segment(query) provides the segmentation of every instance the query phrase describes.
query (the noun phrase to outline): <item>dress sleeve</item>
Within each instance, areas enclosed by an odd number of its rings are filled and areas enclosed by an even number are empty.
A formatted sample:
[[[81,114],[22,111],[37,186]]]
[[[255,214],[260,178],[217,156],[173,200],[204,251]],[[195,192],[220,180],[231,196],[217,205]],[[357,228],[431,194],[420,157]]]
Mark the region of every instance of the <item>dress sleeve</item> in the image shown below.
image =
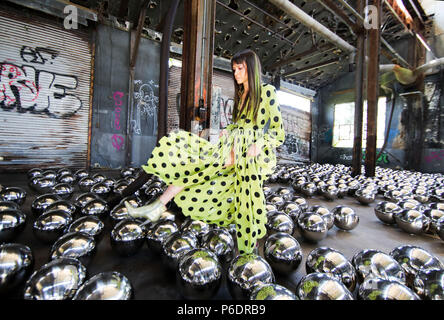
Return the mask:
[[[269,118],[270,124],[268,129],[264,135],[264,142],[270,147],[275,148],[281,145],[285,140],[285,134],[280,107],[277,97],[276,91],[274,87],[270,86],[271,87],[270,92],[270,96],[266,98],[268,99],[267,106],[268,104]]]

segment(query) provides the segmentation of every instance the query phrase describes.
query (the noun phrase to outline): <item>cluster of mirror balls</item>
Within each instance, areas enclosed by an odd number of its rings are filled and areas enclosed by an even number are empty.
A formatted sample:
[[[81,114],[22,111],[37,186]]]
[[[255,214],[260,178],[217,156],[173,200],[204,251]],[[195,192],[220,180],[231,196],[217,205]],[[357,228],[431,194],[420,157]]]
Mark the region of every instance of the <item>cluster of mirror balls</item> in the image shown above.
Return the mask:
[[[36,239],[51,246],[49,262],[34,272],[34,255],[28,246],[12,242],[30,218],[20,209],[27,196],[26,190],[18,187],[0,187],[0,295],[25,282],[23,299],[131,299],[134,295],[130,281],[120,272],[104,272],[87,279],[87,267],[101,238],[108,237],[113,250],[123,256],[135,255],[146,242],[149,249],[159,255],[163,264],[175,272],[177,287],[185,299],[210,299],[215,296],[224,280],[233,299],[272,300],[391,300],[444,299],[444,266],[436,256],[420,247],[409,245],[401,245],[388,252],[364,248],[349,260],[335,248],[320,246],[308,253],[305,265],[306,272],[294,292],[275,282],[275,274],[288,275],[299,270],[303,259],[302,247],[293,235],[296,228],[304,240],[316,243],[325,238],[328,230],[334,227],[350,232],[359,224],[359,217],[351,207],[339,205],[330,210],[322,206],[309,206],[308,199],[317,195],[331,201],[350,195],[363,205],[371,204],[379,193],[385,198],[374,207],[375,216],[385,224],[396,225],[410,234],[430,233],[444,240],[444,177],[440,174],[429,174],[376,167],[375,177],[351,176],[351,168],[345,165],[311,164],[278,165],[264,185],[268,223],[262,256],[257,252],[237,256],[235,225],[224,228],[185,218],[179,225],[177,214],[181,210],[172,202],[156,223],[129,217],[123,201],[127,201],[136,208],[156,199],[166,188],[165,183],[153,176],[136,192],[111,208],[106,201],[110,195],[121,192],[136,178],[139,168],[125,168],[120,171],[121,179],[115,180],[98,173],[94,175],[83,169],[73,172],[69,169],[51,170],[31,169],[28,173],[29,187],[39,194],[32,202],[33,232]],[[103,234],[105,220],[112,222],[112,232],[108,235]],[[82,192],[72,200],[75,186]],[[278,188],[270,188],[273,183],[281,184]]]

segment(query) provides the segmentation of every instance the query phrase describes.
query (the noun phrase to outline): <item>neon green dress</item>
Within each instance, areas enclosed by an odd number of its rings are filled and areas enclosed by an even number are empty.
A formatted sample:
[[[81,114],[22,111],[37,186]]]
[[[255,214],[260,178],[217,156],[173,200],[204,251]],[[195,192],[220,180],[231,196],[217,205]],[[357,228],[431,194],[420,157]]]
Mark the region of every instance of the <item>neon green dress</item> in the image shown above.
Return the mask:
[[[181,208],[184,215],[208,223],[226,227],[234,223],[236,227],[237,243],[240,254],[251,253],[256,245],[256,240],[266,235],[266,221],[265,198],[263,192],[263,181],[274,171],[276,164],[275,148],[284,142],[285,136],[279,104],[277,100],[275,88],[271,85],[262,84],[260,106],[257,115],[257,120],[254,124],[252,113],[248,115],[244,108],[237,123],[231,124],[226,128],[229,134],[222,137],[216,145],[189,132],[181,130],[172,131],[166,136],[160,139],[146,165],[142,166],[145,171],[159,177],[169,185],[184,186],[183,190],[175,196],[174,201]],[[247,156],[248,147],[254,143],[262,150],[257,156]],[[235,164],[228,167],[223,167],[234,145]]]

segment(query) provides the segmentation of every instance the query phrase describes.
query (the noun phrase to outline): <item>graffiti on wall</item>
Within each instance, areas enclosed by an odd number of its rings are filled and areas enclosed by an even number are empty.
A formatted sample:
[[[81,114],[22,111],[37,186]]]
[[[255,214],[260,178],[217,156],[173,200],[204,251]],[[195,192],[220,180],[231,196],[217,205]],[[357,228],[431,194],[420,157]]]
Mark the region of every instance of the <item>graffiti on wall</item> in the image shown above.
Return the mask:
[[[444,162],[444,150],[440,150],[438,151],[431,151],[429,155],[425,156],[425,158],[424,158],[427,163],[436,162],[440,163]]]
[[[131,129],[134,134],[142,135],[142,119],[150,119],[157,120],[157,110],[159,101],[159,97],[154,93],[158,90],[159,86],[157,83],[156,85],[152,79],[148,83],[144,83],[140,80],[134,80],[134,91],[133,95],[135,108],[134,109],[135,113],[134,115],[134,119],[131,119]],[[158,127],[154,126],[153,131],[150,135],[155,135]]]
[[[384,152],[384,150],[376,160],[376,165],[384,164],[388,164],[390,163],[387,152]],[[362,151],[362,161],[364,164],[365,160],[366,154],[364,148]]]
[[[35,66],[9,61],[4,61],[0,63],[0,108],[10,111],[15,110],[22,113],[26,112],[46,114],[53,117],[69,117],[75,114],[82,106],[82,102],[74,93],[78,86],[78,80],[75,76],[42,70]],[[20,56],[23,61],[27,63],[34,63],[38,65],[51,65],[58,55],[56,51],[43,48],[32,48],[27,46],[23,46],[20,51]]]
[[[296,134],[292,132],[286,132],[285,136],[285,140],[283,144],[278,148],[279,155],[284,158],[296,160],[307,159],[309,158],[309,150],[310,146],[309,141],[302,139]]]
[[[123,104],[122,98],[124,97],[124,93],[120,91],[117,91],[113,93],[114,106],[114,117],[113,117],[111,126],[117,131],[120,132],[121,128],[120,120],[121,116],[121,111],[122,111],[121,107]],[[111,138],[111,142],[113,147],[118,151],[122,150],[124,146],[124,138],[118,133],[114,133]]]

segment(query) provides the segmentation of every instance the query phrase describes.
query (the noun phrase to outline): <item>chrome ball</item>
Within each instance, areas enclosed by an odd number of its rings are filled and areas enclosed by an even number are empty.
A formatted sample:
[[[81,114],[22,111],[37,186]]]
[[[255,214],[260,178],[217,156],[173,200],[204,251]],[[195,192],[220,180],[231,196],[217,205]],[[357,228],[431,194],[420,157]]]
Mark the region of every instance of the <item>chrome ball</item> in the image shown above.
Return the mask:
[[[133,295],[133,291],[131,283],[125,276],[118,272],[104,272],[97,274],[85,282],[79,288],[73,298],[73,300],[130,300]]]
[[[433,209],[427,209],[423,211],[423,214],[429,219],[430,223],[430,228],[429,228],[432,233],[438,233],[439,225],[443,223],[444,221],[444,212],[443,210]]]
[[[59,210],[64,211],[68,213],[73,216],[75,215],[76,209],[75,205],[71,202],[66,200],[59,200],[49,204],[44,210],[43,213],[54,210]]]
[[[79,211],[90,201],[96,199],[98,199],[98,196],[92,193],[88,192],[84,193],[83,193],[77,196],[74,201],[75,206],[77,207]]]
[[[53,243],[60,237],[64,234],[66,229],[73,220],[72,215],[65,211],[59,210],[52,210],[46,212],[40,216],[36,219],[33,225],[33,232],[36,238],[45,243]]]
[[[26,245],[14,243],[8,243],[0,245],[0,295],[6,294],[20,285],[27,280],[34,266],[34,257],[30,248]]]
[[[33,169],[28,170],[27,175],[27,177],[29,180],[35,177],[42,175],[43,172],[44,171],[38,168],[31,168]]]
[[[413,285],[413,289],[418,296],[425,300],[444,300],[444,269],[433,269],[431,270],[420,270],[414,280]]]
[[[86,276],[86,268],[77,259],[67,258],[62,258],[51,261],[43,266],[38,270],[33,273],[26,283],[24,293],[24,300],[70,300],[85,280]]]
[[[359,223],[359,217],[356,213],[352,208],[345,206],[339,205],[334,208],[333,208],[332,212],[334,217],[334,225],[340,229],[348,231],[353,229],[356,228]]]
[[[301,188],[301,193],[308,197],[310,197],[314,196],[317,192],[317,188],[316,184],[315,184],[311,182],[306,182]]]
[[[334,200],[338,198],[339,190],[335,185],[326,185],[321,188],[321,193],[325,199],[330,200]]]
[[[111,244],[112,249],[122,256],[130,256],[136,254],[142,247],[145,241],[146,233],[146,228],[141,224],[143,223],[133,219],[127,219],[123,220],[116,225],[111,232],[110,238]]]
[[[395,220],[394,215],[402,211],[402,209],[395,203],[387,201],[382,201],[378,203],[374,209],[375,214],[377,218],[381,221],[386,224],[396,224]]]
[[[172,211],[168,210],[166,210],[160,215],[159,220],[160,221],[166,220],[175,222],[174,221],[176,220],[176,216]],[[206,233],[202,232],[202,235]],[[211,229],[211,226],[208,227]]]
[[[359,288],[358,293],[358,298],[362,300],[420,300],[420,298],[410,289],[405,285],[395,280],[390,280],[376,277],[374,278],[369,278],[362,283]]]
[[[296,223],[299,216],[302,212],[302,210],[300,206],[296,203],[292,201],[289,201],[283,206],[282,211],[288,215],[292,219],[294,223]]]
[[[442,263],[438,258],[422,248],[417,246],[407,245],[403,245],[395,248],[390,252],[390,256],[392,256],[401,266],[406,274],[407,284],[411,284],[418,273],[421,270],[444,269],[444,265]]]
[[[264,185],[263,190],[264,195],[266,198],[273,193],[272,189],[270,187],[266,186],[265,187]]]
[[[325,273],[314,272],[304,276],[301,280],[296,289],[296,293],[300,300],[354,300],[352,294],[342,282],[336,278],[332,276]]]
[[[355,289],[357,280],[356,272],[354,267],[343,254],[333,248],[325,247],[318,247],[310,252],[306,260],[306,268],[307,274],[318,272],[328,274],[342,282],[351,293]]]
[[[111,192],[111,188],[109,186],[102,182],[98,182],[94,184],[93,184],[90,189],[90,192],[102,197],[106,198]]]
[[[255,254],[247,254],[243,255],[239,255],[233,259],[229,267],[227,277],[227,286],[230,293],[233,298],[239,300],[247,300],[251,294],[252,289],[257,285],[260,284],[274,283],[275,278],[271,267],[264,258]]]
[[[376,194],[374,191],[367,189],[359,189],[355,191],[355,196],[358,201],[362,204],[367,205],[375,201]]]
[[[425,208],[424,205],[423,205],[419,202],[413,199],[406,199],[402,200],[397,202],[397,203],[400,208],[401,206],[401,209],[406,209],[404,210],[410,209],[417,210],[421,212],[426,209]]]
[[[178,265],[178,269],[176,273],[176,281],[180,294],[185,298],[190,300],[199,299],[210,299],[215,296],[221,285],[222,273],[222,268],[215,253],[210,250],[201,248],[197,248],[189,251],[180,258]]]
[[[73,186],[67,183],[58,183],[52,187],[52,193],[59,195],[62,199],[70,199],[73,194],[74,190]]]
[[[334,216],[332,212],[330,210],[323,206],[319,205],[314,205],[309,208],[308,211],[311,212],[318,214],[323,218],[327,225],[327,227],[329,230],[333,227],[334,223]]]
[[[276,195],[283,198],[286,202],[287,201],[292,198],[293,192],[288,188],[283,187],[278,190],[277,189]]]
[[[18,187],[7,187],[0,190],[0,201],[10,201],[15,202],[20,205],[22,205],[26,199],[27,193],[25,189]]]
[[[148,229],[146,235],[147,243],[149,248],[156,253],[161,253],[163,241],[170,235],[180,230],[174,221],[166,220],[160,220],[151,225]]]
[[[282,233],[276,233],[268,237],[264,246],[264,257],[274,271],[281,274],[287,275],[297,270],[302,260],[303,256],[302,250],[298,241],[292,236],[287,233],[280,232]]]
[[[0,211],[0,243],[9,242],[17,237],[24,229],[26,225],[27,219],[25,213],[18,209],[10,209],[6,210]]]
[[[122,194],[123,190],[130,184],[126,181],[117,181],[113,186],[113,192],[116,194]]]
[[[285,199],[279,196],[273,195],[266,201],[270,204],[274,205],[277,209],[278,211],[285,203]]]
[[[299,205],[300,209],[301,207],[302,212],[306,212],[307,211],[309,206],[308,202],[305,198],[297,196],[293,198],[292,201]]]
[[[57,178],[57,182],[61,183],[65,183],[71,185],[75,183],[76,179],[74,175],[70,174],[63,174]]]
[[[11,201],[0,201],[0,212],[6,210],[20,210],[20,205],[15,202]]]
[[[95,253],[96,249],[96,243],[93,237],[81,232],[72,232],[65,234],[56,241],[52,246],[50,255],[50,259],[69,258],[79,259],[83,264],[88,265],[92,257]]]
[[[294,223],[292,219],[287,214],[278,211],[268,216],[266,226],[268,230],[268,233],[271,234],[281,232],[287,233],[291,235],[294,231]]]
[[[439,210],[444,211],[444,202],[440,203],[441,202],[433,202],[429,204],[429,208],[431,209],[435,209]]]
[[[32,178],[29,183],[29,186],[34,190],[41,194],[50,193],[52,192],[52,188],[58,183],[55,179],[47,178],[42,176],[39,176]]]
[[[91,187],[96,183],[94,179],[88,176],[80,179],[78,183],[80,190],[84,192],[90,192]]]
[[[94,215],[99,217],[100,218],[105,218],[107,214],[108,214],[110,210],[108,205],[106,201],[105,201],[101,199],[97,198],[87,202],[81,210],[81,214],[85,216],[89,216]]]
[[[280,285],[272,283],[268,283],[266,284],[260,284],[254,287],[250,295],[250,300],[298,300],[297,296],[292,292],[288,289]]]
[[[95,183],[99,183],[104,181],[107,177],[104,175],[100,173],[98,173],[94,174],[91,178],[93,179]]]
[[[162,260],[165,265],[172,270],[176,270],[180,259],[184,254],[193,249],[197,248],[198,244],[198,240],[194,233],[187,231],[178,231],[173,233],[166,237],[162,244]]]
[[[49,179],[56,179],[57,177],[57,172],[53,170],[45,170],[42,172],[42,176],[43,176]]]
[[[62,200],[60,196],[55,194],[44,194],[39,196],[32,202],[31,207],[31,211],[32,211],[34,215],[39,216],[45,211],[46,211],[47,207],[53,203]]]
[[[424,214],[417,210],[411,209],[406,209],[394,215],[396,223],[402,230],[410,234],[419,234],[423,233],[427,231],[430,225],[430,221]]]
[[[110,216],[113,226],[114,226],[121,221],[126,219],[130,219],[132,218],[128,213],[128,211],[123,202],[121,202],[113,208],[110,212]]]
[[[227,229],[223,228],[214,228],[203,236],[201,243],[203,248],[209,249],[211,251],[215,253],[218,259],[222,265],[225,265],[232,261],[234,257],[235,249],[235,245],[233,237]]]
[[[181,224],[180,228],[182,231],[187,232],[187,231],[191,232],[197,237],[198,241],[200,241],[204,235],[208,233],[211,230],[210,225],[204,222],[199,220],[195,220],[188,218]]]
[[[74,175],[77,181],[80,181],[81,179],[89,176],[89,172],[87,170],[83,169],[81,169],[77,170],[74,174]]]
[[[68,233],[73,232],[81,232],[86,234],[96,239],[94,240],[99,240],[103,234],[104,229],[105,225],[98,217],[94,216],[84,216],[72,222],[69,226],[67,230]]]
[[[328,229],[327,225],[322,217],[318,214],[310,212],[305,212],[299,216],[297,223],[300,232],[304,239],[313,242],[317,242],[323,240],[327,235]]]
[[[397,281],[403,284],[406,284],[406,278],[404,270],[398,262],[391,256],[381,251],[372,249],[365,249],[353,255],[352,262],[358,275],[359,282],[361,283],[370,278],[381,278],[393,281]]]

